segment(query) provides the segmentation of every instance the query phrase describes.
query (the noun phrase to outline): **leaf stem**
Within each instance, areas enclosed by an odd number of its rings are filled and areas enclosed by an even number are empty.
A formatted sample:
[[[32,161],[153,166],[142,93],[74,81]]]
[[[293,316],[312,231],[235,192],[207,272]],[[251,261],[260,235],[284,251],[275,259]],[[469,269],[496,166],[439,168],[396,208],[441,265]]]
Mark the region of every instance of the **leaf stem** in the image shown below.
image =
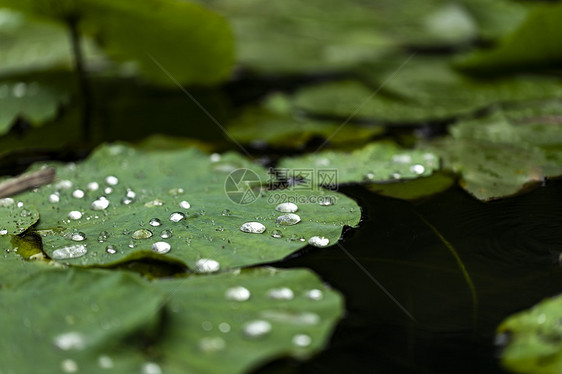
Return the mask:
[[[84,141],[88,143],[92,135],[91,121],[92,107],[92,96],[85,66],[80,37],[78,29],[79,19],[78,17],[68,17],[67,22],[69,27],[74,64],[78,82],[78,87],[80,96],[82,132]]]

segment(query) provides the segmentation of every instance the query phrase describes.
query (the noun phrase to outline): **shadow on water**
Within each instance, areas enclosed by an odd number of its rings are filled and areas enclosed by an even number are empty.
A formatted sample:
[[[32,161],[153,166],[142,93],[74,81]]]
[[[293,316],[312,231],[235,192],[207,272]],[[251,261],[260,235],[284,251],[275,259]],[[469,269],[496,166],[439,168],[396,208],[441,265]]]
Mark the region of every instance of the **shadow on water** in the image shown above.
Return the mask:
[[[499,352],[493,344],[495,327],[508,315],[531,306],[546,297],[561,292],[562,270],[557,263],[562,247],[562,181],[553,181],[544,186],[524,195],[489,203],[479,202],[460,189],[454,188],[430,199],[414,204],[376,195],[359,186],[346,187],[341,191],[356,199],[363,208],[363,220],[359,228],[347,232],[342,243],[345,249],[413,315],[416,321],[410,320],[353,261],[345,252],[336,246],[323,249],[307,247],[297,255],[273,265],[286,268],[305,267],[313,269],[328,283],[344,294],[347,308],[346,315],[335,331],[328,349],[302,365],[287,361],[278,361],[263,368],[257,372],[331,373],[399,372],[452,373],[502,373],[497,358]],[[476,301],[454,255],[446,246],[443,239],[449,242],[457,253],[470,276],[476,291]]]

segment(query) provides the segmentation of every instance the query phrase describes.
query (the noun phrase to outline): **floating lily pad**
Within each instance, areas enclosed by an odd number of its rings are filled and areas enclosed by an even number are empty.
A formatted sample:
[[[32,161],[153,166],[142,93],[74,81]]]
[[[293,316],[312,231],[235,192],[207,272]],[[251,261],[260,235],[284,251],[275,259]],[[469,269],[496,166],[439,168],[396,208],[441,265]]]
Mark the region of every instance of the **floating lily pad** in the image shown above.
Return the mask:
[[[39,214],[37,210],[32,207],[24,206],[21,202],[17,202],[11,198],[0,199],[0,235],[17,235],[22,233],[37,222],[39,218]]]
[[[510,316],[498,328],[496,342],[503,346],[501,358],[502,364],[509,370],[516,373],[526,373],[549,374],[559,373],[562,367],[562,327],[560,323],[562,316],[562,297],[559,296],[544,300],[530,309]]]
[[[97,372],[105,366],[111,366],[123,373],[138,372],[142,362],[134,351],[119,355],[120,360],[115,356],[125,351],[127,337],[134,333],[140,333],[155,325],[164,295],[144,285],[129,274],[91,270],[60,269],[40,272],[14,287],[0,290],[0,304],[3,311],[1,318],[4,338],[0,344],[0,371],[8,373],[15,372],[74,372],[78,371]]]
[[[534,76],[487,80],[478,80],[461,75],[453,70],[446,59],[440,59],[415,56],[409,60],[407,56],[400,60],[373,63],[363,67],[360,73],[361,79],[324,83],[300,89],[294,96],[294,106],[310,114],[329,116],[344,119],[353,114],[355,118],[399,124],[407,124],[431,121],[445,120],[468,115],[497,103],[556,98],[562,97],[562,83],[559,79]]]
[[[395,181],[403,179],[412,179],[431,175],[433,171],[439,168],[439,160],[433,153],[417,150],[407,150],[390,143],[372,143],[360,149],[351,152],[335,151],[325,151],[305,156],[283,159],[278,167],[305,171],[314,169],[335,171],[333,179],[317,182],[327,184],[357,182],[374,182]]]
[[[509,112],[496,114],[477,120],[462,122],[451,128],[451,137],[433,144],[433,150],[443,158],[443,166],[461,174],[463,187],[480,200],[489,200],[514,194],[520,191],[526,184],[543,181],[547,177],[562,175],[562,161],[560,157],[562,122],[553,121],[547,116],[535,116],[525,119],[519,110],[511,120]]]
[[[101,147],[84,163],[66,165],[56,164],[58,182],[18,196],[25,206],[33,204],[40,211],[41,219],[37,227],[42,236],[44,249],[49,256],[55,260],[77,265],[107,265],[146,256],[185,262],[191,269],[202,271],[216,271],[196,266],[198,261],[215,260],[221,269],[249,265],[281,259],[305,245],[311,236],[324,236],[333,244],[339,239],[344,225],[355,226],[360,218],[360,211],[355,202],[344,195],[316,189],[262,191],[270,178],[264,169],[235,154],[215,155],[209,156],[196,149],[144,152],[121,145]],[[280,226],[275,220],[280,214],[275,210],[276,204],[293,199],[298,203],[301,222],[291,226]],[[267,228],[263,234],[251,234],[241,231],[243,223],[259,221]],[[245,181],[241,179],[244,174],[228,174],[239,168],[248,168]],[[328,206],[319,205],[319,200],[329,200],[334,204]],[[276,229],[281,235],[271,236]]]
[[[228,129],[230,134],[241,143],[263,143],[279,147],[298,148],[304,146],[306,142],[315,137],[320,137],[327,140],[333,144],[339,144],[364,141],[384,130],[380,127],[368,126],[362,126],[354,124],[348,124],[342,127],[340,122],[315,120],[307,118],[294,114],[287,96],[273,95],[266,99],[262,107],[252,107],[244,111],[242,115],[229,123]]]
[[[161,347],[164,355],[163,372],[182,373],[186,372],[213,373],[242,373],[255,368],[273,358],[290,356],[301,359],[306,359],[323,348],[330,336],[334,325],[343,314],[343,305],[341,296],[326,286],[308,270],[277,270],[269,268],[256,268],[236,273],[191,277],[186,279],[157,282],[153,285],[171,295],[169,316],[171,327],[167,332]]]
[[[0,99],[2,102],[0,109],[0,134],[6,133],[17,118],[22,118],[34,125],[39,125],[46,121],[54,118],[60,105],[68,101],[68,94],[55,87],[37,82],[13,81],[0,81]]]

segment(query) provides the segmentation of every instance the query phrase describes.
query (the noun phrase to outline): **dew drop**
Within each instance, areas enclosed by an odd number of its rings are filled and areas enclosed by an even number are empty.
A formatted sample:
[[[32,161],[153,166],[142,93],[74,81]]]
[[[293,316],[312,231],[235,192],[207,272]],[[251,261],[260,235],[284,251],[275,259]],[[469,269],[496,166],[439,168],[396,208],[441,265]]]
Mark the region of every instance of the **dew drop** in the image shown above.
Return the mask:
[[[86,235],[82,232],[75,232],[73,233],[72,233],[71,237],[70,237],[72,241],[83,241],[86,239]]]
[[[133,203],[134,201],[134,199],[129,198],[125,196],[121,199],[121,203],[124,205],[129,205]]]
[[[15,202],[15,200],[11,198],[4,198],[0,199],[0,207],[8,207],[14,204]]]
[[[149,225],[155,227],[161,226],[161,224],[162,224],[160,219],[156,218],[152,218],[149,222]]]
[[[305,334],[297,334],[293,336],[292,341],[293,344],[298,347],[307,347],[311,344],[311,340],[312,341],[310,336]]]
[[[91,182],[87,184],[86,188],[91,191],[97,191],[99,188],[99,184],[96,182]]]
[[[209,321],[203,321],[201,324],[201,328],[205,331],[211,331],[213,327],[212,323]]]
[[[103,369],[110,369],[114,367],[113,359],[110,357],[106,355],[101,355],[100,357],[99,355],[98,362],[99,366]]]
[[[109,245],[108,245],[105,250],[108,254],[115,254],[117,252],[115,248],[113,247],[115,246]]]
[[[71,188],[73,184],[70,180],[61,180],[55,184],[55,189],[60,190],[62,189],[66,190]]]
[[[423,165],[419,164],[415,164],[410,167],[410,171],[418,175],[420,175],[424,173],[425,172],[425,168]]]
[[[322,300],[323,296],[323,292],[321,290],[317,289],[313,289],[306,291],[306,293],[305,294],[307,298],[314,301],[318,301]]]
[[[220,351],[225,349],[226,345],[226,343],[223,338],[217,337],[203,337],[199,342],[199,349],[205,353],[211,353]]]
[[[219,226],[214,230],[221,232],[225,231],[224,230],[224,227],[223,226]]]
[[[110,202],[103,196],[98,199],[92,202],[91,207],[92,210],[104,210],[109,206]]]
[[[82,213],[79,211],[72,211],[68,213],[68,218],[72,220],[78,220],[82,218]]]
[[[223,333],[227,333],[231,331],[231,326],[227,322],[223,322],[218,325],[219,332],[220,330]]]
[[[292,234],[290,238],[288,239],[291,241],[305,241],[305,238],[296,234]]]
[[[144,229],[140,229],[135,231],[134,231],[132,235],[132,238],[137,240],[146,239],[147,239],[153,236],[153,234],[150,230]]]
[[[393,179],[398,180],[402,178],[402,175],[400,173],[396,172],[395,172],[390,175],[391,179]]]
[[[294,225],[300,222],[302,220],[301,219],[298,215],[291,213],[277,217],[276,222],[277,223],[281,225]]]
[[[105,178],[105,182],[109,185],[114,186],[118,184],[119,182],[118,178],[114,176],[108,176]]]
[[[294,298],[294,294],[292,290],[291,289],[286,287],[281,287],[283,288],[278,288],[272,289],[267,292],[268,297],[269,297],[276,300],[291,300]]]
[[[297,211],[298,210],[298,206],[296,204],[289,202],[285,202],[287,203],[282,203],[278,205],[277,206],[275,209],[280,212],[287,213],[293,213]]]
[[[254,233],[259,234],[263,233],[266,229],[264,225],[258,222],[248,222],[243,224],[240,228],[241,231],[248,233]]]
[[[66,359],[61,362],[61,368],[63,372],[68,373],[74,373],[78,372],[78,366],[76,362],[74,360],[70,359]]]
[[[82,334],[75,332],[67,332],[69,333],[60,334],[54,338],[54,344],[60,349],[65,351],[72,350],[81,350],[85,348],[85,340]]]
[[[281,231],[279,230],[273,230],[271,236],[275,238],[279,238],[283,237],[283,235]]]
[[[152,362],[147,362],[145,363],[144,363],[141,369],[141,374],[162,374],[162,370],[160,366],[156,363]]]
[[[27,91],[27,84],[24,82],[17,82],[12,88],[12,92],[13,96],[17,98],[21,98],[25,96]]]
[[[184,214],[180,212],[175,212],[170,215],[169,220],[173,222],[178,222],[186,218],[185,214]]]
[[[318,247],[325,247],[329,245],[329,239],[324,237],[314,236],[308,240],[308,244]]]
[[[225,294],[225,298],[228,300],[237,301],[246,301],[250,299],[251,295],[250,291],[246,288],[242,286],[235,286],[237,287],[232,287],[226,290]]]
[[[0,231],[0,235],[6,235],[8,232],[9,231],[5,229],[1,229]]]
[[[73,197],[79,199],[83,198],[85,195],[84,191],[80,189],[77,189],[73,191],[72,194]]]
[[[107,187],[104,189],[104,193],[109,195],[110,194],[113,192],[113,188],[111,187]]]
[[[16,204],[18,208],[22,208],[24,206],[23,202],[19,201],[21,202],[17,202],[17,204]]]
[[[228,209],[224,209],[221,214],[223,215],[221,216],[231,216],[232,214],[230,210]]]
[[[171,230],[163,230],[160,235],[162,237],[160,238],[166,239],[170,238],[173,235]]]
[[[189,209],[191,207],[190,203],[184,200],[179,203],[179,207],[183,209]]]
[[[99,235],[98,236],[98,242],[102,243],[103,242],[109,237],[109,233],[106,231],[101,231]]]
[[[262,320],[255,320],[246,323],[243,327],[243,332],[246,337],[252,339],[257,339],[262,337],[266,335],[271,331],[272,327],[270,323],[266,321]]]
[[[161,242],[156,242],[152,245],[151,249],[155,252],[160,254],[164,254],[168,253],[171,249],[171,245],[170,244],[166,242],[160,241]]]
[[[220,265],[217,261],[210,259],[203,258],[198,260],[197,260],[195,264],[195,270],[199,272],[205,273],[209,273],[218,271],[220,269]]]
[[[127,188],[127,191],[125,196],[126,198],[134,200],[136,197],[136,193],[132,190],[129,188]]]
[[[54,250],[51,257],[54,259],[62,259],[77,258],[82,256],[86,254],[87,250],[85,245],[75,245],[66,247]]]
[[[328,198],[326,199],[322,199],[319,203],[320,206],[332,206],[333,204],[333,203],[332,199]]]
[[[398,155],[394,155],[392,158],[392,162],[399,163],[409,163],[413,160],[411,160],[411,156],[407,154],[402,154]]]
[[[48,201],[51,203],[58,203],[60,200],[60,196],[54,193],[50,195],[49,194]]]
[[[155,199],[155,200],[150,201],[146,203],[145,202],[145,207],[154,207],[161,206],[165,203],[163,201],[159,199]]]
[[[212,153],[210,156],[210,161],[214,163],[220,161],[221,157],[222,156],[218,153]]]

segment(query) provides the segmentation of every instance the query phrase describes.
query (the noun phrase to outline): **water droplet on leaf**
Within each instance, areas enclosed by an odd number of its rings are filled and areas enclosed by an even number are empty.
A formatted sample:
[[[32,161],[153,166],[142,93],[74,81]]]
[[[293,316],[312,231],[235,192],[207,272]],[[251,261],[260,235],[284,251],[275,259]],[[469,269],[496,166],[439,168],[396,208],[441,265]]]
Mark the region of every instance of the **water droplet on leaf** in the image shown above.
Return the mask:
[[[114,186],[118,184],[119,182],[118,178],[114,176],[108,176],[105,178],[105,182],[109,185]]]
[[[260,338],[266,335],[271,331],[272,327],[270,323],[266,321],[262,320],[255,320],[249,322],[244,325],[243,330],[244,335],[248,338],[255,339]]]
[[[78,220],[82,218],[82,213],[79,211],[72,211],[68,213],[68,218],[72,220]]]
[[[189,209],[191,207],[190,203],[184,200],[179,203],[179,207],[183,209]]]
[[[292,341],[293,344],[298,347],[307,347],[311,344],[311,340],[312,341],[310,336],[305,334],[298,334],[293,336]]]
[[[325,247],[329,245],[329,239],[324,237],[314,236],[309,239],[308,244],[318,247]]]
[[[281,231],[279,230],[273,230],[271,236],[275,238],[279,238],[283,237],[283,235]]]
[[[237,287],[232,287],[226,290],[225,294],[225,298],[228,300],[239,301],[248,301],[251,296],[251,295],[250,291],[246,288],[242,286],[235,286]]]
[[[291,289],[286,287],[281,287],[283,288],[278,288],[272,289],[267,292],[268,297],[278,300],[291,300],[294,298],[294,294],[292,290]]]
[[[161,220],[157,218],[153,218],[149,221],[149,225],[155,227],[157,227],[161,225]]]
[[[243,224],[240,228],[241,231],[248,233],[255,233],[259,234],[263,233],[266,229],[264,225],[258,222],[248,222]]]
[[[209,273],[218,271],[220,269],[220,265],[217,261],[210,259],[203,258],[198,260],[197,260],[195,264],[195,270],[199,272],[205,273]]]
[[[71,246],[65,247],[53,251],[51,258],[55,259],[62,259],[77,258],[82,256],[86,254],[87,252],[85,245],[75,245]]]
[[[173,222],[178,222],[186,218],[185,214],[184,214],[180,212],[175,212],[170,215],[169,220]]]
[[[280,212],[287,213],[293,213],[297,211],[298,211],[298,207],[296,204],[289,202],[285,202],[287,203],[282,203],[278,205],[277,206],[275,209]]]
[[[147,239],[153,236],[153,234],[150,230],[144,229],[140,229],[133,232],[132,237],[134,239],[139,240],[143,239]]]
[[[153,244],[151,248],[152,250],[153,251],[160,254],[164,254],[168,253],[171,249],[171,245],[170,244],[166,242],[161,241]]]
[[[276,222],[277,223],[281,225],[294,225],[300,222],[301,220],[300,216],[297,215],[292,213],[291,213],[277,217]]]

